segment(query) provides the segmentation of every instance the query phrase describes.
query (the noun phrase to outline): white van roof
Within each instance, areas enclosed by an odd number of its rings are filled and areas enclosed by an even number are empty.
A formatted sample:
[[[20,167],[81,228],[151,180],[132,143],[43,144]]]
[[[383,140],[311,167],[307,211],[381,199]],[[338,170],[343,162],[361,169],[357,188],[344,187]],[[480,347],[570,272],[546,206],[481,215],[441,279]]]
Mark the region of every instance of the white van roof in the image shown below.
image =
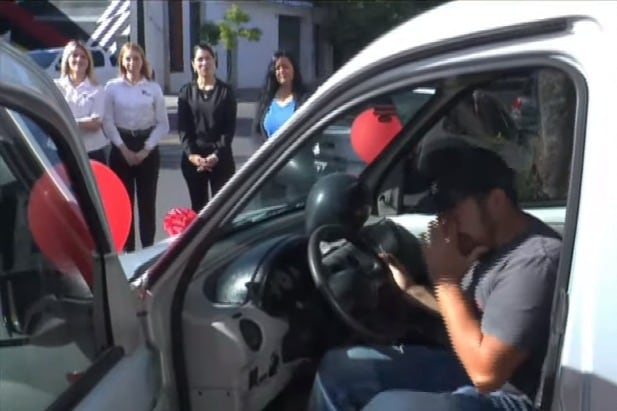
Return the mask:
[[[317,90],[316,95],[360,71],[368,65],[395,55],[434,44],[500,28],[569,17],[583,17],[600,22],[603,27],[607,27],[609,22],[617,20],[617,2],[600,1],[468,1],[462,0],[448,3],[428,11],[402,24],[376,40],[353,58],[325,82],[323,87]]]

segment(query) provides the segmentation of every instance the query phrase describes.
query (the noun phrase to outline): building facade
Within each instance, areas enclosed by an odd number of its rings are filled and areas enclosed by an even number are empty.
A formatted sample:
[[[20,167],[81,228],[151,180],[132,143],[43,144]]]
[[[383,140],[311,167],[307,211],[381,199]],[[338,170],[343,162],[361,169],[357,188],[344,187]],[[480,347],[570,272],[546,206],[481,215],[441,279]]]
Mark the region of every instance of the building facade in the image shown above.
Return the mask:
[[[85,1],[63,0],[12,1],[4,0],[0,2],[0,34],[6,39],[27,50],[64,46],[68,40],[77,38],[89,44],[100,46],[116,56],[121,44],[130,40],[143,46],[155,75],[155,79],[167,93],[173,94],[192,77],[191,49],[200,39],[200,27],[207,22],[215,23],[223,19],[228,8],[236,4],[251,17],[246,26],[259,28],[262,34],[260,40],[255,42],[240,39],[236,55],[237,88],[253,90],[261,88],[269,61],[274,51],[284,49],[295,54],[305,81],[309,86],[328,76],[332,71],[332,49],[324,37],[322,26],[324,19],[323,10],[309,1],[287,0],[239,1],[221,0],[204,1],[188,0],[93,0]],[[227,54],[222,45],[217,45],[218,63],[217,76],[227,81]]]
[[[207,21],[215,23],[222,20],[227,9],[235,3],[250,16],[251,20],[246,26],[259,28],[262,34],[260,40],[254,43],[240,38],[237,51],[237,89],[256,89],[261,87],[271,55],[278,49],[286,49],[296,54],[305,81],[311,85],[332,72],[332,51],[323,35],[321,10],[314,8],[312,2],[302,1],[155,1],[131,0],[130,38],[144,46],[149,60],[156,75],[156,81],[169,93],[174,93],[192,77],[192,70],[190,62],[192,46],[199,41],[200,26]],[[227,81],[227,53],[221,44],[216,47],[218,57],[217,76]]]

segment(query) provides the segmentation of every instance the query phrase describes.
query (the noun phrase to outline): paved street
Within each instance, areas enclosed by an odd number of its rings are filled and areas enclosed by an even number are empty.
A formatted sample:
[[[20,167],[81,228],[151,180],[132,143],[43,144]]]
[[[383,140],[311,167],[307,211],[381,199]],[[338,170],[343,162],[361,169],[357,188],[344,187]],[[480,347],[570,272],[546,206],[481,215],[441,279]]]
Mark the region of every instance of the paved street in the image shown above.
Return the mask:
[[[167,236],[162,227],[163,216],[170,209],[176,207],[190,207],[190,202],[187,189],[180,170],[180,162],[181,150],[177,134],[175,133],[176,123],[176,96],[167,96],[166,101],[169,114],[172,133],[162,141],[160,146],[161,154],[161,168],[160,172],[157,199],[157,228],[155,241],[159,241]],[[250,134],[250,128],[256,103],[250,102],[239,102],[237,127],[233,147],[237,168],[252,154],[252,145],[249,138]]]

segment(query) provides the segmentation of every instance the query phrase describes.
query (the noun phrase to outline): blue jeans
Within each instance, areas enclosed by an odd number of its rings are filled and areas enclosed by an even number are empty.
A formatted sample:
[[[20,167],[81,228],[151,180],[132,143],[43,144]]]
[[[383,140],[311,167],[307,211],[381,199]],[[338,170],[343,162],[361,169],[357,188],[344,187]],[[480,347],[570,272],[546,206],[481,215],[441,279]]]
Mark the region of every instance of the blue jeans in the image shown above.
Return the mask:
[[[402,346],[400,347],[354,347],[331,351],[325,355],[316,376],[309,404],[309,411],[349,411],[354,410],[375,411],[379,410],[398,411],[443,411],[448,410],[473,411],[534,411],[533,403],[525,396],[498,391],[488,394],[481,394],[473,386],[462,366],[454,354],[445,351],[419,346]]]

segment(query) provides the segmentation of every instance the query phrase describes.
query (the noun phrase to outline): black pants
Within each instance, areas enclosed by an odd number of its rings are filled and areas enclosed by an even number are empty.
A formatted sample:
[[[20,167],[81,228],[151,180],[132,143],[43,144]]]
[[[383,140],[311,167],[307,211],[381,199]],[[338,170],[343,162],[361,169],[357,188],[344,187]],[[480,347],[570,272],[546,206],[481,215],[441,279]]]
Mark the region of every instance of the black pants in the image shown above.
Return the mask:
[[[210,171],[202,171],[198,172],[196,166],[189,162],[187,155],[183,155],[181,161],[181,167],[182,173],[187,185],[191,202],[191,207],[195,212],[199,212],[206,204],[210,198],[210,192],[213,197],[231,177],[235,171],[235,165],[232,155],[221,156],[216,166]]]
[[[88,152],[88,155],[89,159],[97,161],[102,163],[106,165],[108,164],[106,152],[106,148],[102,148],[100,149],[99,149]]]
[[[160,165],[160,155],[158,147],[154,148],[141,164],[132,167],[128,164],[117,147],[113,146],[110,154],[109,161],[110,168],[115,172],[125,185],[131,201],[132,210],[134,210],[135,196],[137,200],[137,207],[139,215],[139,230],[142,247],[153,245],[156,228],[156,201],[157,187]],[[127,147],[136,152],[142,148],[145,140],[134,137],[126,137],[121,135]],[[135,251],[135,230],[133,217],[124,251]]]

